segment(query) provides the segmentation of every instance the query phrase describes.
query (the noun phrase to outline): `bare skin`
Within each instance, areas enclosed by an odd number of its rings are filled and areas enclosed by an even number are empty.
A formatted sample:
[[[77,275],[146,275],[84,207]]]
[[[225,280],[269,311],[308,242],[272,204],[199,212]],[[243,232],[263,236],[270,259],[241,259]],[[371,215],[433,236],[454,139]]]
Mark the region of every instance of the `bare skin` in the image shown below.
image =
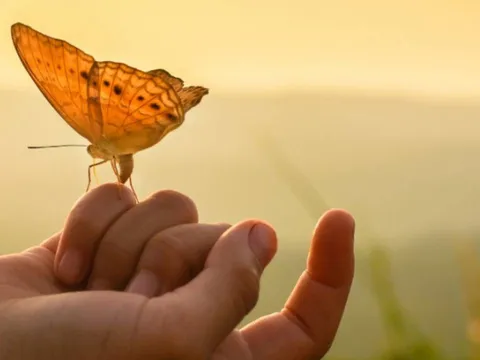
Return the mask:
[[[67,219],[64,229],[39,245],[19,253],[0,256],[0,359],[69,359],[73,360],[88,359],[219,359],[245,360],[276,359],[281,360],[318,359],[327,352],[334,338],[344,310],[353,277],[354,267],[353,242],[354,220],[343,210],[331,210],[324,215],[317,225],[313,235],[307,267],[283,308],[240,329],[234,328],[255,305],[258,297],[260,276],[276,252],[277,242],[275,232],[269,225],[257,220],[246,220],[235,225],[198,223],[196,206],[188,197],[172,191],[161,191],[137,204],[131,191],[122,185],[122,198],[118,200],[118,184],[105,184],[84,195],[75,205]]]

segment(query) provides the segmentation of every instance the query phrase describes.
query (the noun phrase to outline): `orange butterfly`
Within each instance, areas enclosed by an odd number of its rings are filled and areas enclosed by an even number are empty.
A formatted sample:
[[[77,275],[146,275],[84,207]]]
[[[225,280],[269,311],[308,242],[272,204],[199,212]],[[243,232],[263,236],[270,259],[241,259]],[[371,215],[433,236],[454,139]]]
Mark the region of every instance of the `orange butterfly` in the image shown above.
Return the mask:
[[[17,52],[24,66],[39,89],[64,120],[78,133],[90,142],[87,150],[94,160],[102,160],[89,166],[87,192],[91,182],[90,172],[93,167],[110,161],[118,182],[124,184],[128,179],[134,192],[131,177],[133,169],[133,154],[156,144],[168,133],[181,125],[184,120],[185,113],[200,102],[204,95],[208,94],[208,89],[200,86],[185,87],[182,80],[161,69],[144,72],[124,64],[109,61],[99,62],[89,55],[65,41],[49,37],[20,22],[11,26],[12,39]]]

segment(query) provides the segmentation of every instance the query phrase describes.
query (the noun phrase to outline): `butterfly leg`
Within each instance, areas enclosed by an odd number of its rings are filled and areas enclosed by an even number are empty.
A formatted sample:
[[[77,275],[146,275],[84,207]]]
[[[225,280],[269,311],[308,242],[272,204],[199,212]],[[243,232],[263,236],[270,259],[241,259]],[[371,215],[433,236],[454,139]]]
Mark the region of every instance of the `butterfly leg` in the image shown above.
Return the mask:
[[[138,201],[139,203],[138,197],[133,186],[132,179],[131,175],[129,178],[129,183],[133,193],[138,204]]]
[[[118,182],[119,180],[118,181],[119,177],[119,174],[116,163],[116,160],[113,158],[114,159],[110,160],[111,165],[115,175],[116,175],[117,179]]]
[[[98,177],[96,171],[96,167],[92,167],[93,176],[95,180],[96,185],[100,184],[99,183]]]
[[[88,166],[88,182],[86,190],[87,193],[89,189],[91,184],[91,171],[93,167],[93,169],[97,166],[107,162],[109,160],[103,160],[103,161],[96,163],[94,163]]]

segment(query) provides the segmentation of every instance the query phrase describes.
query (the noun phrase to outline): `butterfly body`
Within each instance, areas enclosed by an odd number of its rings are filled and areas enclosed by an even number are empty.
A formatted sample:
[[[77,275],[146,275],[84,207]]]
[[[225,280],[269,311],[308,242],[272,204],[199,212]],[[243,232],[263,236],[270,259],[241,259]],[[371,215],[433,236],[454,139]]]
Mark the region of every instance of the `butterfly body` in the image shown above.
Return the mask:
[[[90,142],[87,151],[93,158],[102,160],[89,166],[89,186],[91,167],[110,161],[119,182],[124,183],[131,178],[133,167],[133,154],[157,144],[163,137],[183,123],[186,112],[199,103],[209,90],[200,86],[185,87],[182,80],[161,69],[144,72],[122,63],[107,61],[97,61],[91,56],[65,41],[49,37],[21,23],[15,23],[11,29],[13,43],[24,66],[39,89],[62,118],[78,133]]]
[[[95,163],[91,166],[95,166],[110,161],[118,182],[125,184],[130,178],[133,171],[134,164],[133,159],[133,154],[124,154],[114,155],[103,150],[95,145],[90,145],[87,147],[87,151],[94,160],[97,159],[103,160],[99,163]],[[87,186],[87,191],[88,191],[90,180]]]

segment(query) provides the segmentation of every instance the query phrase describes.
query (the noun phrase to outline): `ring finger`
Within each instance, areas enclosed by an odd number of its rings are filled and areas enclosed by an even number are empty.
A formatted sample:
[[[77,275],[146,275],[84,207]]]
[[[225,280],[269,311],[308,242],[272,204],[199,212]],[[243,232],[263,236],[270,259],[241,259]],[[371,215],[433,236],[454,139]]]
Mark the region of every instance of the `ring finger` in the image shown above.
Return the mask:
[[[231,226],[227,224],[185,224],[169,228],[155,235],[146,245],[138,263],[134,277],[127,288],[128,292],[140,294],[150,297],[157,296],[173,290],[185,284],[202,271],[209,252],[220,237]]]

